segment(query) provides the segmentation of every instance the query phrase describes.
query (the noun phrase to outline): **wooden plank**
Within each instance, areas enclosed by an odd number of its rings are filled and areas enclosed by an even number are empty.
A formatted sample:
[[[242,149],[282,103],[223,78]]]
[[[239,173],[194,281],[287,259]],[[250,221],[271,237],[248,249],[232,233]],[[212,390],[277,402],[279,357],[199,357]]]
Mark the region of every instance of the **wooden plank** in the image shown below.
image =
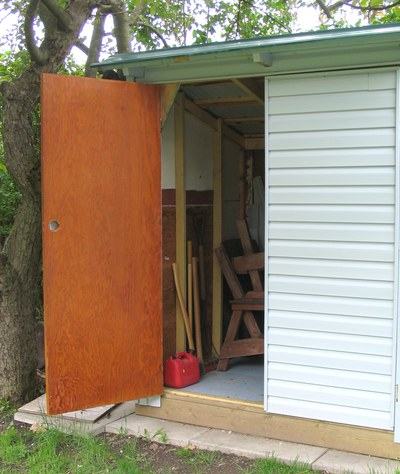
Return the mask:
[[[246,137],[244,140],[244,148],[247,150],[263,150],[265,147],[265,141],[264,137],[260,137],[256,138]]]
[[[257,102],[262,105],[264,105],[264,81],[260,81],[253,78],[244,78],[240,79],[232,79],[232,82],[238,86],[246,95],[253,98]]]
[[[231,341],[225,341],[221,351],[220,359],[229,358],[257,355],[264,353],[264,338],[251,338],[242,339]]]
[[[236,96],[228,97],[210,98],[200,99],[194,100],[195,104],[202,106],[219,105],[239,104],[242,103],[255,103],[259,101],[252,95],[248,96]]]
[[[243,256],[235,257],[233,260],[233,266],[236,272],[236,273],[245,274],[252,270],[263,270],[264,266],[264,260],[265,256],[263,252],[258,252],[260,253],[255,253]]]
[[[393,431],[358,427],[349,425],[310,419],[266,413],[261,404],[252,403],[236,400],[232,400],[180,391],[166,390],[162,398],[161,408],[145,407],[137,407],[136,413],[140,415],[149,416],[183,423],[187,423],[246,434],[317,446],[394,459],[400,457],[400,444],[394,443],[393,438]]]
[[[161,110],[161,129],[164,125],[170,111],[174,103],[175,99],[180,87],[180,83],[173,83],[169,84],[161,86],[161,96],[160,100]]]
[[[186,110],[190,113],[196,117],[201,121],[211,127],[212,129],[217,130],[218,128],[218,120],[208,112],[197,105],[191,100],[187,97],[185,95],[183,101],[185,110]]]
[[[239,123],[258,122],[264,122],[265,118],[264,116],[256,117],[251,117],[247,116],[249,117],[233,117],[225,118],[223,119],[225,123],[229,124],[230,123]]]
[[[244,254],[248,255],[253,253],[253,249],[251,240],[246,221],[243,219],[238,219],[236,222],[238,232],[241,242]],[[249,271],[249,272],[249,273],[253,288],[256,291],[263,291],[263,287],[259,273],[255,270]]]
[[[176,207],[176,262],[178,269],[179,279],[185,305],[186,305],[187,283],[186,230],[186,198],[185,175],[185,169],[184,138],[185,134],[184,129],[184,98],[183,93],[179,93],[175,102],[174,118],[175,120],[175,165]],[[186,336],[180,306],[178,300],[176,300],[176,351],[178,352],[186,350]]]
[[[222,246],[216,248],[214,252],[217,258],[218,262],[223,274],[232,294],[235,299],[239,299],[243,297],[244,293],[240,283],[236,274],[233,269],[228,256]]]
[[[226,138],[227,138],[236,143],[241,147],[244,148],[245,146],[245,141],[244,137],[225,124],[223,124],[222,127],[222,132]]]
[[[49,415],[160,394],[162,388],[161,222],[160,132],[159,87],[124,82],[45,74],[42,78],[42,139],[43,250],[47,404]],[[150,359],[143,347],[152,347]]]
[[[222,122],[219,118],[217,122],[217,129],[214,133],[213,156],[213,234],[212,238],[213,246],[213,250],[222,244]],[[216,351],[220,350],[222,339],[222,273],[215,252],[213,252],[212,269],[212,343]]]
[[[183,100],[185,110],[186,110],[193,115],[216,131],[218,132],[218,119],[205,110],[200,107],[194,102],[185,96]],[[245,143],[244,137],[225,124],[221,122],[221,132],[229,139],[236,143],[243,148]]]

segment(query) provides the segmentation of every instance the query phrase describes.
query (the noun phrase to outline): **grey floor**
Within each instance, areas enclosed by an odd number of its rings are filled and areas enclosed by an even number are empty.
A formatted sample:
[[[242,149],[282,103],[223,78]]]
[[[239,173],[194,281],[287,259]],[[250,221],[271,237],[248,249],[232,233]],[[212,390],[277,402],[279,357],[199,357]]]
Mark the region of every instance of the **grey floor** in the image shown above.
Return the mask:
[[[263,358],[257,357],[247,357],[232,361],[229,369],[225,372],[212,371],[203,376],[201,380],[196,384],[186,387],[180,390],[187,392],[205,394],[215,396],[221,396],[225,398],[236,399],[263,403],[264,383],[264,371]]]

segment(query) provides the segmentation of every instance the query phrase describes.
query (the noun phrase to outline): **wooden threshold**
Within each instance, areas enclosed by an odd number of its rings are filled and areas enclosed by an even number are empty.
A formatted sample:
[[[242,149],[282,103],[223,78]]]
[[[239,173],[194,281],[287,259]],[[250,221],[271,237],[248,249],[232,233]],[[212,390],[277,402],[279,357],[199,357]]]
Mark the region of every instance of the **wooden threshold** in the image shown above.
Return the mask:
[[[393,443],[394,434],[390,431],[366,428],[342,424],[267,413],[263,410],[263,405],[255,402],[237,400],[187,392],[181,390],[165,389],[161,399],[161,408],[142,406],[136,406],[136,414],[167,420],[225,430],[246,434],[317,446],[394,459],[400,458],[400,444]]]

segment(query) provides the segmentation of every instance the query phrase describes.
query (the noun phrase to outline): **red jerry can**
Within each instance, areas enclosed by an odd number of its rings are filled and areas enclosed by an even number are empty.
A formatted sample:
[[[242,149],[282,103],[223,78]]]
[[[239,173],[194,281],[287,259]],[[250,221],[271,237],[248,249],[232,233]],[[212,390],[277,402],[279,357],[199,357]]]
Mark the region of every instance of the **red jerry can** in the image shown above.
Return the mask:
[[[165,362],[164,369],[164,382],[166,386],[176,388],[182,388],[197,383],[200,379],[199,359],[194,355],[187,352],[180,352],[173,356],[169,357]]]

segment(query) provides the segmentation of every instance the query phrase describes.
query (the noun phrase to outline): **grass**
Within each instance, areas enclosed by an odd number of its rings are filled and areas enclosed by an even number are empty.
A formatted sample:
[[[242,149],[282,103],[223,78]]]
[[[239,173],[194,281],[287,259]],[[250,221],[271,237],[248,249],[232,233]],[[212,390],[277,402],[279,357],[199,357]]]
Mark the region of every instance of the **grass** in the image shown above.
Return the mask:
[[[289,464],[285,464],[273,458],[258,460],[253,467],[248,471],[248,474],[300,474],[316,474],[316,471],[312,470],[308,465],[297,463]]]
[[[0,421],[1,423],[5,423],[11,420],[13,416],[16,409],[12,403],[6,400],[2,399],[0,399]]]
[[[179,448],[176,452],[177,457],[183,460],[187,464],[192,467],[194,472],[203,472],[215,462],[218,456],[216,452],[211,451],[207,451],[197,450],[185,448]]]
[[[189,474],[212,473],[223,474],[227,473],[260,474],[317,474],[310,467],[300,464],[286,465],[272,458],[260,460],[256,462],[217,452],[183,448],[174,448],[167,445],[168,439],[165,430],[160,430],[151,436],[144,436],[141,440],[127,436],[127,433],[107,437],[64,433],[52,428],[37,427],[35,431],[20,427],[15,427],[10,424],[15,408],[10,404],[0,400],[0,420],[3,424],[3,429],[0,433],[0,474],[101,474],[105,473],[118,474],[191,473]]]
[[[150,472],[137,450],[135,440],[130,439],[117,454],[102,438],[86,435],[66,434],[54,429],[45,429],[35,433],[22,429],[11,427],[0,434],[0,474],[7,474],[15,473],[44,474],[78,473],[91,474],[111,473],[118,474],[142,474]]]

